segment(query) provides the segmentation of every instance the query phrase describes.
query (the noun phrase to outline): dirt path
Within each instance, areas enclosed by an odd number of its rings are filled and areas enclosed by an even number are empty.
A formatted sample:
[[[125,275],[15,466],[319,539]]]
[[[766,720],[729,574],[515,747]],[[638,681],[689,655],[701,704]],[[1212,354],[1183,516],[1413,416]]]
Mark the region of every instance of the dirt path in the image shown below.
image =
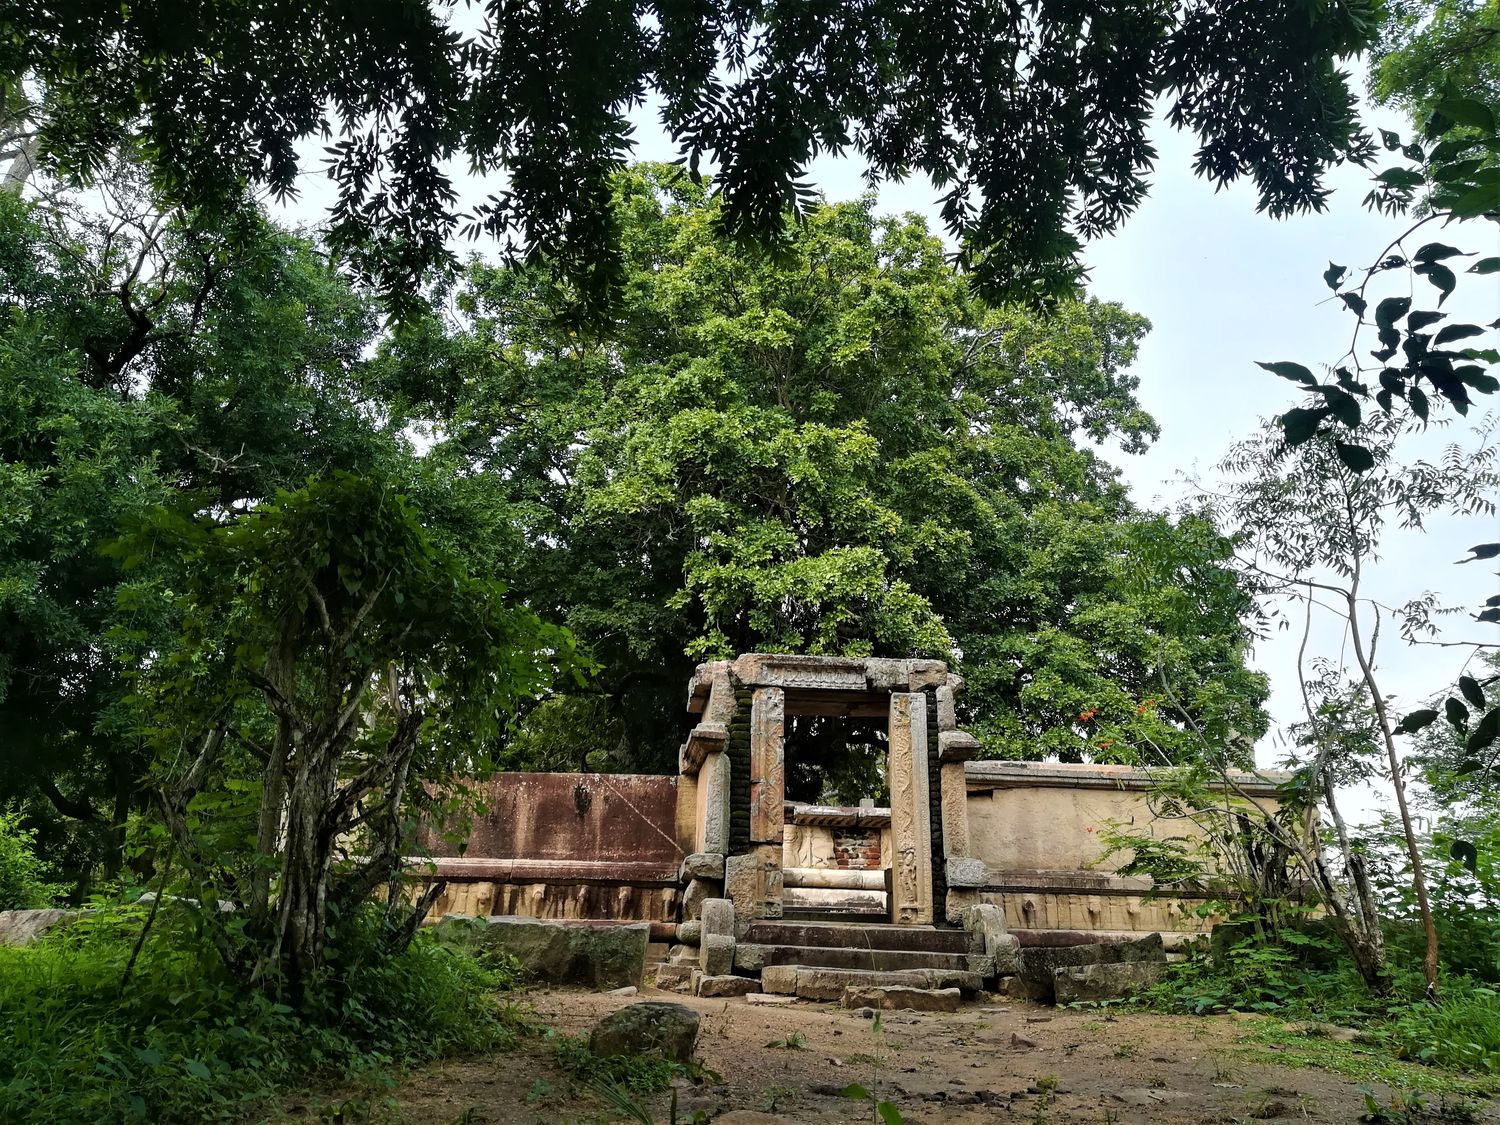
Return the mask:
[[[1012,1001],[967,1005],[956,1015],[886,1013],[877,1021],[829,1005],[801,1002],[785,1007],[755,1007],[743,1000],[705,1000],[645,989],[636,998],[558,990],[534,991],[528,997],[546,1025],[584,1035],[605,1013],[645,998],[683,1002],[702,1012],[699,1055],[721,1080],[679,1090],[678,1121],[692,1121],[695,1110],[729,1125],[759,1122],[871,1122],[872,1106],[835,1095],[837,1089],[857,1082],[894,1102],[907,1122],[1015,1122],[1139,1125],[1200,1125],[1261,1120],[1355,1122],[1365,1110],[1363,1087],[1389,1105],[1392,1080],[1417,1083],[1435,1109],[1448,1076],[1416,1068],[1393,1067],[1379,1052],[1325,1039],[1271,1042],[1276,1026],[1267,1021],[1059,1010]],[[396,1091],[399,1120],[422,1123],[609,1121],[626,1119],[590,1092],[579,1090],[558,1067],[547,1042],[534,1040],[521,1050],[484,1059],[450,1062],[425,1069]],[[1337,1061],[1346,1071],[1370,1067],[1362,1077],[1278,1063],[1278,1050],[1289,1059]],[[657,1122],[669,1121],[669,1097],[645,1099]],[[1479,1102],[1477,1121],[1500,1121],[1493,1104]]]

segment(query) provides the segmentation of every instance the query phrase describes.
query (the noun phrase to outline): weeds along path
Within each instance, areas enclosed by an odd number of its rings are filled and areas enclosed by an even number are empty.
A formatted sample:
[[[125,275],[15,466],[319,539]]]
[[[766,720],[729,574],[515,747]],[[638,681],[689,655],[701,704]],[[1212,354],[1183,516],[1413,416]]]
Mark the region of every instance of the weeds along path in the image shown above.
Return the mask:
[[[1453,1074],[1395,1061],[1379,1049],[1302,1031],[1271,1019],[1058,1010],[1016,1001],[966,1005],[958,1014],[884,1013],[878,1021],[828,1005],[805,1002],[768,1009],[737,1000],[695,999],[645,988],[636,998],[540,988],[527,994],[542,1022],[560,1032],[585,1035],[597,1020],[618,1007],[644,999],[679,1000],[703,1013],[698,1049],[707,1070],[718,1073],[700,1084],[678,1079],[678,1121],[737,1119],[743,1122],[870,1122],[872,1106],[838,1096],[836,1091],[855,1082],[895,1105],[906,1122],[995,1122],[1184,1125],[1280,1120],[1351,1123],[1369,1111],[1366,1090],[1386,1109],[1418,1089],[1427,1108],[1415,1116],[1396,1111],[1379,1121],[1412,1122],[1500,1121],[1500,1106],[1484,1099],[1485,1084]],[[629,1121],[627,1111],[580,1086],[558,1065],[555,1043],[536,1037],[515,1052],[433,1065],[416,1073],[394,1092],[393,1118],[418,1124]],[[635,1099],[654,1122],[670,1122],[670,1093]],[[1438,1115],[1445,1101],[1467,1103],[1462,1111]]]

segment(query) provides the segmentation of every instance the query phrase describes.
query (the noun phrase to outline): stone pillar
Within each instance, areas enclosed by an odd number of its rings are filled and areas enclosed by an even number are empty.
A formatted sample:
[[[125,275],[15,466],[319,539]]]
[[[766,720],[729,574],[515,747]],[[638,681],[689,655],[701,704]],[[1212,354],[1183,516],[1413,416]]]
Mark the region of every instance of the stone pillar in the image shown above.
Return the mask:
[[[778,687],[762,687],[754,692],[751,712],[750,735],[751,800],[750,821],[750,840],[752,844],[775,844],[779,850],[783,841],[784,813],[784,691]]]
[[[696,779],[696,816],[694,850],[701,853],[728,854],[730,827],[730,760],[725,752],[714,752],[705,756]]]
[[[888,741],[888,778],[891,797],[892,852],[891,915],[893,922],[905,924],[931,924],[934,920],[927,745],[926,700],[921,692],[893,693],[890,699]]]

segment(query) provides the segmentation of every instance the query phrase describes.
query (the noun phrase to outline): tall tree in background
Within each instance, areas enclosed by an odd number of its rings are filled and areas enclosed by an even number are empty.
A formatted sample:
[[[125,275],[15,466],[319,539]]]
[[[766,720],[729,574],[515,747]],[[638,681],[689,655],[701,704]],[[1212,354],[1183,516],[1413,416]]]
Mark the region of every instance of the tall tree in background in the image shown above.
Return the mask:
[[[1264,727],[1264,680],[1244,667],[1243,593],[1223,566],[1229,546],[1202,520],[1173,521],[1134,509],[1112,469],[1084,445],[1112,441],[1138,451],[1156,435],[1155,423],[1138,406],[1128,369],[1146,322],[1112,304],[1066,304],[1046,323],[980,301],[918,218],[875,218],[870,201],[814,207],[777,257],[746,251],[720,232],[718,198],[676,169],[644,166],[616,178],[617,221],[627,261],[621,315],[607,336],[580,329],[545,270],[477,266],[453,297],[454,322],[421,324],[393,341],[381,364],[389,396],[414,416],[438,416],[441,442],[428,459],[521,515],[525,543],[504,569],[542,616],[566,621],[599,659],[607,708],[538,714],[531,730],[553,762],[566,759],[556,735],[584,749],[621,746],[620,765],[669,770],[675,761],[681,686],[695,661],[752,650],[955,657],[969,681],[965,706],[993,755],[1114,759],[1141,729],[1176,754],[1188,717],[1245,752]],[[1181,713],[1155,699],[1163,673],[1180,686]]]
[[[872,181],[924,174],[943,192],[943,218],[988,297],[1040,302],[1075,293],[1081,278],[1079,240],[1113,230],[1142,200],[1155,154],[1146,134],[1158,98],[1173,125],[1197,135],[1196,171],[1220,184],[1249,177],[1273,216],[1323,206],[1322,172],[1334,162],[1367,154],[1345,75],[1336,65],[1369,44],[1378,25],[1375,0],[1134,0],[1102,6],[1062,0],[993,0],[938,6],[899,0],[813,6],[801,0],[727,0],[697,5],[610,0],[531,5],[371,0],[353,7],[273,0],[252,5],[174,0],[135,2],[18,0],[0,13],[0,77],[38,90],[43,150],[69,172],[91,177],[123,138],[148,156],[165,198],[198,209],[237,206],[248,184],[285,196],[309,167],[308,145],[325,146],[339,194],[329,229],[400,311],[410,311],[414,282],[451,257],[448,238],[465,227],[495,234],[504,249],[553,264],[594,312],[625,282],[625,259],[610,204],[610,179],[631,153],[631,115],[651,98],[690,170],[713,165],[726,231],[769,241],[784,235],[784,215],[812,203],[805,172],[818,155],[853,153],[868,163]],[[449,164],[504,174],[505,188],[462,215]]]
[[[1495,106],[1500,105],[1500,0],[1388,0],[1380,33],[1370,56],[1369,89],[1374,102],[1403,110],[1419,128],[1444,97],[1455,93]]]

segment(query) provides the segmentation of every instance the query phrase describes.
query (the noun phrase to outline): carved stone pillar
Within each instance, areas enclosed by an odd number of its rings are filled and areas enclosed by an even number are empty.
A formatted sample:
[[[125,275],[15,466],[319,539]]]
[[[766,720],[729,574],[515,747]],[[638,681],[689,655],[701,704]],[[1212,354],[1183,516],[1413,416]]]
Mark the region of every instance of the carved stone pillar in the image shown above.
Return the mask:
[[[920,692],[895,692],[890,696],[888,739],[888,777],[891,799],[892,863],[891,888],[891,920],[904,924],[932,924],[933,918],[931,819],[928,785],[926,699]]]
[[[778,849],[782,846],[784,819],[784,745],[785,705],[783,688],[763,687],[755,690],[751,709],[750,732],[751,805],[750,816],[750,840],[752,844],[774,844]]]

